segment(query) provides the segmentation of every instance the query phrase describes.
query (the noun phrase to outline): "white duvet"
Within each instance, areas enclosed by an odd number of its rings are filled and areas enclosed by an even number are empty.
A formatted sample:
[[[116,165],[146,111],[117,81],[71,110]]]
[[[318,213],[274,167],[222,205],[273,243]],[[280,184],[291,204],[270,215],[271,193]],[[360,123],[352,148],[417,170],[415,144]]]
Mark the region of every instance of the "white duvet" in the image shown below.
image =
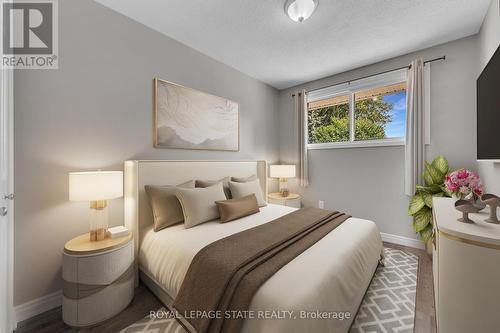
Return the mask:
[[[282,268],[260,287],[254,296],[249,308],[250,313],[257,318],[245,319],[242,329],[243,333],[271,332],[275,333],[312,332],[324,333],[331,332],[347,332],[355,315],[376,268],[383,248],[379,230],[372,221],[354,218],[349,219]],[[156,232],[152,230],[145,231],[139,253],[139,263],[142,270],[151,277],[174,299],[178,292],[193,257],[205,246],[219,239],[241,231],[267,222],[294,211],[295,208],[269,204],[256,214],[223,224],[213,221],[188,229],[181,224]],[[322,319],[317,316],[326,317]]]

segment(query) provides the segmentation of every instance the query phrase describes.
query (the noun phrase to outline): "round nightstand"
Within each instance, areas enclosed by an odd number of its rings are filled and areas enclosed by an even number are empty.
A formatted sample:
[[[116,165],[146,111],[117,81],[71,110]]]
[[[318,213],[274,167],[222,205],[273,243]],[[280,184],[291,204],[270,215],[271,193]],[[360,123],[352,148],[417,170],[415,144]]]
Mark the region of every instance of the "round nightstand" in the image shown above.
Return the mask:
[[[94,325],[112,317],[122,311],[130,302],[133,298],[134,292],[134,249],[131,235],[113,239],[107,238],[101,241],[91,241],[88,233],[77,237],[67,242],[64,249],[62,274],[63,282],[63,319],[66,324],[75,327],[85,327]]]
[[[269,193],[268,196],[268,202],[272,204],[277,204],[291,207],[300,208],[301,208],[301,197],[299,194],[293,193],[289,193],[288,197],[284,197],[278,192],[274,193]]]

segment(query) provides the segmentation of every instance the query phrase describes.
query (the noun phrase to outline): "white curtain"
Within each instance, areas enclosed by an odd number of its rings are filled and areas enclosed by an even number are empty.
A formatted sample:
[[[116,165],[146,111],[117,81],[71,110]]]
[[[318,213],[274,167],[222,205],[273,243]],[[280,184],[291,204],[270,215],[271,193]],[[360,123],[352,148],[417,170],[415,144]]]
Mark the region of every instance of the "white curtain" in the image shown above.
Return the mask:
[[[299,170],[299,174],[300,186],[307,187],[309,183],[308,176],[308,156],[307,149],[308,139],[307,116],[307,93],[304,89],[295,93],[294,102],[295,114],[297,115],[298,123],[298,136],[299,142],[298,141]]]
[[[424,163],[425,159],[424,157],[425,133],[424,125],[425,121],[424,108],[424,92],[423,69],[424,65],[421,59],[412,60],[411,66],[408,71],[407,92],[407,110],[406,133],[405,160],[405,194],[410,196],[414,194],[416,185],[421,183]]]

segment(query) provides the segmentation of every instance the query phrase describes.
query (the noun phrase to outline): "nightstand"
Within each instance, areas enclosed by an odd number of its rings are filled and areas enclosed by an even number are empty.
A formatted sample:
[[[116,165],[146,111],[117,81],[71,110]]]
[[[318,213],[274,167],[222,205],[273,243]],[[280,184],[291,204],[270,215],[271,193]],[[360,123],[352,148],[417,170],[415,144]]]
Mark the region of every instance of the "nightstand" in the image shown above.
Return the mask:
[[[133,300],[134,290],[134,249],[131,235],[113,239],[107,238],[101,241],[91,241],[88,233],[77,237],[67,242],[64,249],[62,274],[63,282],[63,320],[67,325],[75,327],[85,327],[94,325],[112,317],[122,311]]]
[[[282,197],[280,193],[276,192],[277,193],[269,193],[268,196],[268,202],[272,204],[276,204],[281,205],[298,208],[301,208],[301,197],[299,194],[293,193],[288,193],[290,194],[286,197]]]

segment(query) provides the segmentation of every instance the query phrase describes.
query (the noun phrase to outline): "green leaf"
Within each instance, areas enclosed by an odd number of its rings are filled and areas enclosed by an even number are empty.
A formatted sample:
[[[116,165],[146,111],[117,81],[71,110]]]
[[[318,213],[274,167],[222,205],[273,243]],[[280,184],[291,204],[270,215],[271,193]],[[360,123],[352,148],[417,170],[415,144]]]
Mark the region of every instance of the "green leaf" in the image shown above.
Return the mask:
[[[435,158],[432,163],[432,166],[437,169],[440,173],[444,175],[448,173],[449,169],[449,167],[447,159],[445,157],[440,155]]]
[[[425,168],[427,173],[431,176],[432,180],[432,184],[439,184],[443,183],[444,175],[444,173],[442,173],[436,168],[432,165],[427,162],[425,162]]]
[[[414,215],[413,228],[415,232],[419,232],[423,230],[430,224],[432,217],[432,211],[429,207],[424,207],[424,208],[420,210]]]
[[[416,190],[420,192],[423,192],[433,194],[437,193],[442,192],[442,191],[439,185],[435,184],[434,185],[428,186],[416,185]]]
[[[434,183],[433,179],[427,170],[425,170],[423,174],[423,176],[425,183],[427,186],[431,186],[435,184]]]
[[[445,193],[444,192],[441,192],[433,194],[433,197],[444,197],[445,195]]]
[[[433,195],[428,193],[422,193],[422,196],[426,206],[432,209],[432,199]]]
[[[433,229],[431,224],[428,224],[425,229],[420,232],[420,236],[421,236],[423,242],[427,242],[432,236],[433,232]]]
[[[425,203],[421,194],[419,193],[418,193],[414,195],[409,204],[408,213],[411,216],[415,214],[422,209],[425,205]]]

